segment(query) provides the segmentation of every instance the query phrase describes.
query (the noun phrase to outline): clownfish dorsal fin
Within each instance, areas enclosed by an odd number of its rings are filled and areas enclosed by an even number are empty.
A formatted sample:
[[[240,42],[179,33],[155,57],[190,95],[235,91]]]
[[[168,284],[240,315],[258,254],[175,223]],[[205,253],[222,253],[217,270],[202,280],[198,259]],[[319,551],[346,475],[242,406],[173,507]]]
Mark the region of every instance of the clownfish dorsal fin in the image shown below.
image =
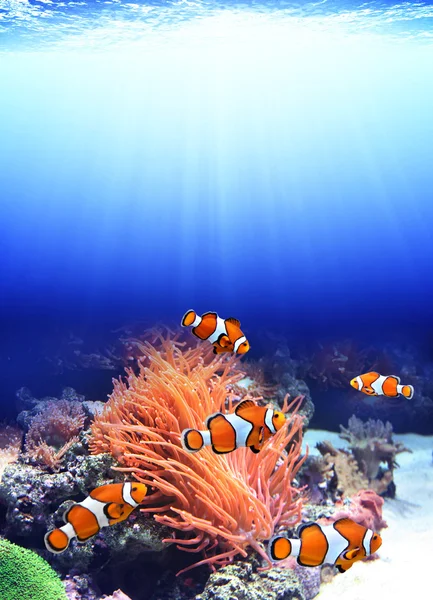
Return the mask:
[[[63,514],[63,518],[62,516],[64,522],[67,523],[69,522],[68,517],[69,513],[73,507],[77,504],[74,500],[73,503],[67,508]]]
[[[242,413],[251,408],[257,406],[255,402],[252,400],[244,400],[237,405],[235,410],[235,414],[242,417]]]
[[[210,428],[211,423],[215,420],[217,420],[217,422],[221,422],[220,417],[223,417],[224,421],[225,419],[225,415],[219,411],[208,416],[205,422],[205,425],[207,429],[211,429]]]
[[[301,537],[301,534],[303,530],[314,525],[316,525],[316,523],[312,521],[308,521],[308,522],[301,524],[298,528],[296,534],[297,532],[298,537]]]
[[[241,325],[240,321],[237,319],[233,317],[230,317],[226,319],[226,322],[230,323],[238,327],[242,326]]]
[[[391,375],[390,377],[394,378],[397,382],[398,385],[399,383],[400,385],[401,381],[400,377],[395,375]]]
[[[323,538],[323,533],[320,525],[314,522],[308,522],[303,524],[298,528],[297,533],[298,537],[303,541],[307,538],[314,539],[316,540],[318,535]],[[313,538],[310,537],[313,536]]]
[[[360,552],[360,547],[357,547],[353,549],[348,551],[344,554],[344,558],[349,561],[356,559]]]

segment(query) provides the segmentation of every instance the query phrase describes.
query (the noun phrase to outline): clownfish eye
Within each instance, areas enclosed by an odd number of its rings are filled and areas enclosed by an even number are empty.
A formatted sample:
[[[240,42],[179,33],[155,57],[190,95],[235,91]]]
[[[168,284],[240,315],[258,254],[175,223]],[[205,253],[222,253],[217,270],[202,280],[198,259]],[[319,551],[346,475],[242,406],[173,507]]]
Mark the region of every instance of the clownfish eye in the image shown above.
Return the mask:
[[[132,491],[137,491],[137,487],[132,487]]]

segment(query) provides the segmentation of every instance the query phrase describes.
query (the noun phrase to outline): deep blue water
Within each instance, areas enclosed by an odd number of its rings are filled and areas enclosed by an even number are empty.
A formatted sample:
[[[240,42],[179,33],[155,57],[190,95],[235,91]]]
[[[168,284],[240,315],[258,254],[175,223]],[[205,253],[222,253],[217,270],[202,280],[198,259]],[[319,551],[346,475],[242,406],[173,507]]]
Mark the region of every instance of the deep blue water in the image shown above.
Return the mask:
[[[70,332],[98,339],[112,328],[133,320],[178,322],[187,308],[238,317],[252,344],[251,356],[260,357],[263,328],[300,340],[349,337],[379,342],[394,339],[420,343],[427,354],[433,343],[433,165],[433,9],[430,2],[413,3],[165,2],[24,3],[12,0],[0,4],[0,367],[4,401],[10,404],[13,390],[24,384],[43,394],[51,385],[44,360]]]

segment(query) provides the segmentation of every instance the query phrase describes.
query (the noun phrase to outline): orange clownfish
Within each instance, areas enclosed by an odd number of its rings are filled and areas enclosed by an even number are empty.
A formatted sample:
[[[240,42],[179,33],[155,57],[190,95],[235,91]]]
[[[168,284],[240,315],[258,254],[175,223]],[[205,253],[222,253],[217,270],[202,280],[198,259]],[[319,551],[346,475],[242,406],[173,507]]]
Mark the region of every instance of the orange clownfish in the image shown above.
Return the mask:
[[[413,398],[414,388],[410,385],[401,385],[399,376],[383,376],[376,372],[370,372],[358,376],[350,381],[350,385],[356,389],[370,396],[377,396],[382,395],[393,398],[401,394],[408,399]]]
[[[214,353],[217,354],[228,352],[243,354],[249,351],[250,346],[246,338],[240,328],[240,321],[232,317],[225,320],[221,318],[214,312],[209,312],[205,313],[200,317],[194,310],[189,310],[185,314],[182,320],[181,325],[185,327],[191,326],[194,335],[203,340],[208,340],[214,347]]]
[[[218,412],[208,417],[206,421],[207,430],[187,429],[181,432],[182,447],[190,452],[196,452],[207,446],[211,446],[213,451],[218,454],[229,453],[240,447],[248,447],[255,453],[259,453],[264,443],[282,427],[285,421],[284,413],[268,408],[259,406],[251,400],[244,400],[238,404],[233,413],[225,414]]]
[[[143,500],[147,492],[147,488],[145,484],[134,482],[127,482],[103,485],[93,490],[87,498],[81,502],[75,504],[65,512],[63,517],[66,524],[47,533],[44,538],[47,549],[54,553],[61,553],[67,549],[71,540],[76,537],[79,542],[84,542],[99,532],[101,528],[124,521],[130,514]]]
[[[300,526],[298,530],[298,539],[289,539],[283,536],[276,536],[269,541],[268,553],[272,561],[284,560],[290,556],[295,557],[299,565],[310,567],[319,566],[326,563],[334,565],[340,572],[344,573],[356,562],[376,552],[383,543],[380,535],[348,518],[342,518],[329,525],[320,525],[316,523],[308,523]]]

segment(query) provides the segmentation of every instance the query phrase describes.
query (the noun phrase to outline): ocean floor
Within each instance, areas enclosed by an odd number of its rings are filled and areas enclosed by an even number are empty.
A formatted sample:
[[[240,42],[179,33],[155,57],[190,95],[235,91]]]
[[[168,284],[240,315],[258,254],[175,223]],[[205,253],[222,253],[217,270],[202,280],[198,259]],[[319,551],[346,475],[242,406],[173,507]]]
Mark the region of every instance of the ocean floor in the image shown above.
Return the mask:
[[[399,466],[395,471],[396,499],[385,499],[383,515],[389,526],[381,532],[383,544],[378,553],[381,559],[375,561],[356,563],[347,573],[336,576],[329,584],[323,584],[317,600],[333,600],[341,598],[348,600],[403,600],[415,598],[419,600],[430,600],[433,596],[433,468],[433,436],[422,436],[414,434],[394,435],[394,439],[402,442],[414,452],[399,454],[397,458]],[[337,447],[344,447],[344,441],[339,438],[337,433],[310,429],[305,436],[304,441],[309,447],[311,453],[316,455],[315,444],[325,439],[329,440]]]

